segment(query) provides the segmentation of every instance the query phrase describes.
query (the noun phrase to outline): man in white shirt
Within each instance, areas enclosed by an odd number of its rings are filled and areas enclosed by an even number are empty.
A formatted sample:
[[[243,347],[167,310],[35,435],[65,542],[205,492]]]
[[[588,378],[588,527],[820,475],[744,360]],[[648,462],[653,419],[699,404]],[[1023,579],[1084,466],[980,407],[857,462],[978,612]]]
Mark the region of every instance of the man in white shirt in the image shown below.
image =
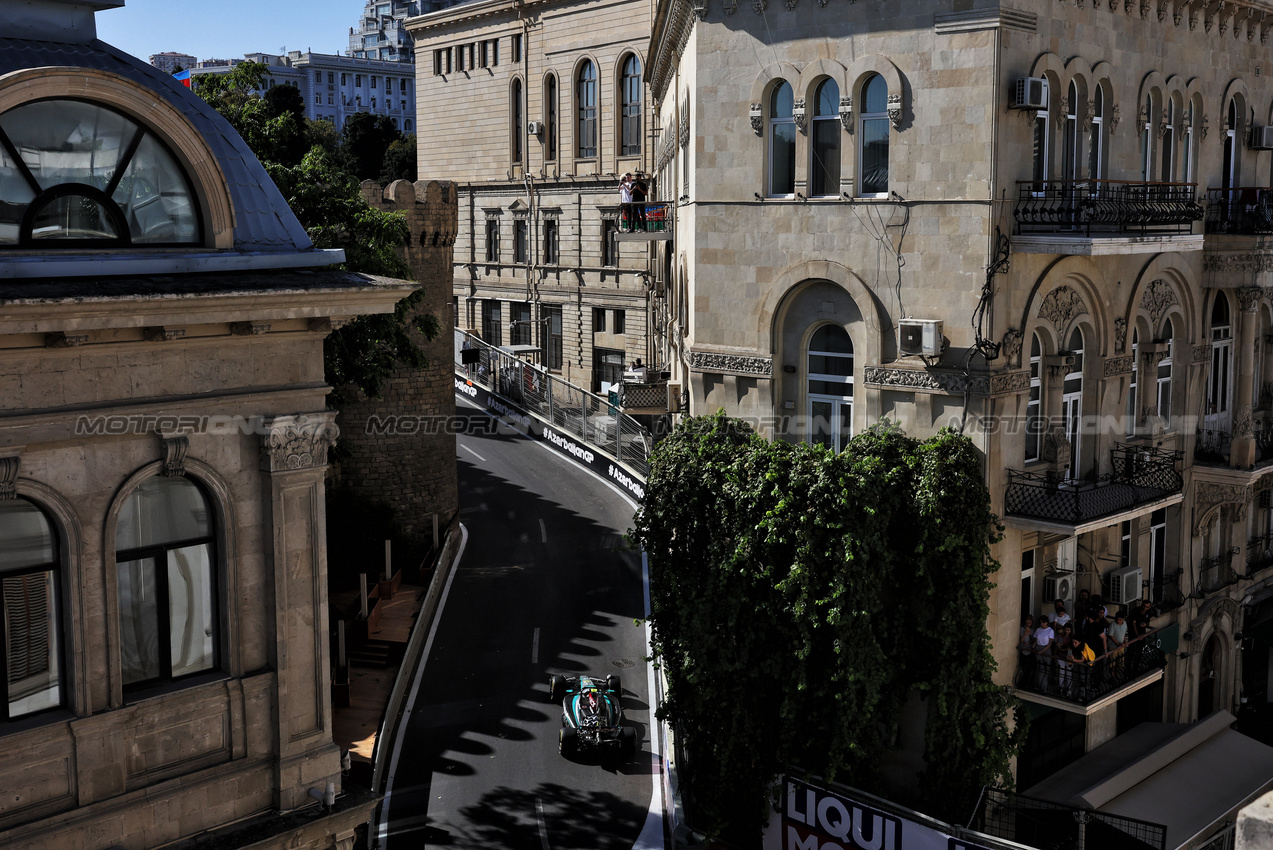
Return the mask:
[[[1055,615],[1053,618],[1053,624],[1056,629],[1063,626],[1071,621],[1071,617],[1066,611],[1065,606],[1062,600],[1058,599],[1054,602]]]
[[[1047,692],[1052,666],[1052,644],[1055,638],[1055,632],[1044,615],[1040,619],[1040,626],[1035,630],[1036,676],[1037,691]]]
[[[633,228],[632,192],[634,184],[632,173],[625,173],[622,177],[619,185],[621,198],[621,213],[622,217],[621,222],[625,230],[631,231]]]

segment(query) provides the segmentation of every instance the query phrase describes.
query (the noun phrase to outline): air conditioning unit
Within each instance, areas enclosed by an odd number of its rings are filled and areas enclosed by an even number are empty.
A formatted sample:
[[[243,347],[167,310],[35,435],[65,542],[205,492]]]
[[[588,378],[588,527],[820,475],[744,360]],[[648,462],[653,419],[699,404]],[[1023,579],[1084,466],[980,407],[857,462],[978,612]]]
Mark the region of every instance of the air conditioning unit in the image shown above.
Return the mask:
[[[1067,610],[1072,610],[1075,596],[1076,576],[1071,573],[1058,573],[1044,577],[1043,585],[1043,598],[1045,602],[1050,603],[1058,599],[1062,600]]]
[[[1250,148],[1255,149],[1264,150],[1273,149],[1273,126],[1254,126],[1252,129],[1251,141]]]
[[[532,136],[539,136],[543,131],[543,123],[538,121],[529,121],[527,127],[527,133]]]
[[[1109,585],[1108,599],[1111,603],[1124,606],[1128,606],[1134,601],[1140,598],[1142,585],[1142,570],[1138,567],[1125,567],[1111,572],[1108,577]]]
[[[676,383],[667,383],[667,409],[668,413],[679,413],[681,410],[681,385]]]
[[[1048,93],[1048,80],[1041,78],[1026,77],[1018,80],[1015,95],[1014,108],[1021,109],[1043,109],[1047,107]]]
[[[942,322],[938,320],[924,319],[901,319],[899,323],[899,352],[904,355],[920,355],[928,357],[940,356],[943,349]]]

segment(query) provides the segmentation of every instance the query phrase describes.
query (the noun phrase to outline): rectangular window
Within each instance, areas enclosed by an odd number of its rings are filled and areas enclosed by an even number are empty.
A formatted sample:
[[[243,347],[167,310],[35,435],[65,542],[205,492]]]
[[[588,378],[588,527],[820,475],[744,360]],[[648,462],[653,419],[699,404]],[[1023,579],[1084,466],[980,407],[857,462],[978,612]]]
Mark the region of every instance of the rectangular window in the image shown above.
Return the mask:
[[[316,94],[314,97],[314,103],[317,105],[321,105],[322,101],[322,97],[321,94]]]
[[[602,244],[601,249],[602,266],[616,266],[618,262],[617,219],[603,219],[601,231]]]
[[[519,263],[526,263],[528,260],[528,222],[524,219],[519,219],[514,222],[514,262]]]
[[[334,85],[335,81],[333,72],[329,72],[327,76],[328,77],[327,81],[329,85]]]
[[[315,82],[321,83],[322,79],[322,71],[315,71]]]
[[[484,341],[493,346],[503,345],[501,303],[497,300],[483,300],[482,335]]]
[[[562,307],[551,305],[541,305],[542,332],[544,336],[545,362],[550,370],[560,371],[563,366],[563,316]]]
[[[532,336],[531,305],[526,302],[510,302],[510,345],[530,345]]]
[[[374,90],[377,86],[377,76],[370,76],[370,88]]]
[[[334,105],[334,95],[329,93],[327,97],[327,105]]]
[[[511,39],[511,61],[517,63],[522,61],[522,34],[514,34]]]
[[[544,263],[549,264],[557,264],[559,260],[558,231],[558,222],[556,218],[545,219],[544,225],[543,248]]]
[[[355,74],[355,87],[360,87],[363,85],[362,80],[362,74]]]
[[[486,261],[489,263],[498,263],[500,260],[499,241],[499,223],[498,219],[493,218],[486,220]]]
[[[478,60],[479,66],[483,68],[488,67],[489,63],[489,42],[483,41],[480,45]]]
[[[618,334],[625,334],[625,310],[617,309],[613,311],[613,333]]]
[[[345,86],[347,83],[347,73],[342,72],[340,76],[340,85]]]
[[[491,40],[491,66],[499,66],[499,39]]]
[[[407,109],[407,100],[400,100],[400,110],[405,112]]]
[[[593,333],[606,332],[606,310],[603,308],[593,308]]]
[[[443,73],[443,52],[440,48],[434,51],[434,70],[433,72],[435,76],[442,75]]]
[[[407,82],[406,78],[400,78],[400,93],[406,94],[408,89]]]

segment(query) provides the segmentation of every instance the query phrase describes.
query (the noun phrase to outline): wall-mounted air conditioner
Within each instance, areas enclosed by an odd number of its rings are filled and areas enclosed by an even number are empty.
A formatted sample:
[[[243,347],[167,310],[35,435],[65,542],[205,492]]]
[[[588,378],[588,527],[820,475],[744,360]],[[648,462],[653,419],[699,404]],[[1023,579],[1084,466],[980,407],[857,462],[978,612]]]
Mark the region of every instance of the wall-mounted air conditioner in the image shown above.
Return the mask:
[[[1075,576],[1071,573],[1058,573],[1053,575],[1045,576],[1043,584],[1043,599],[1045,603],[1051,603],[1058,599],[1062,600],[1067,610],[1072,610],[1075,596]]]
[[[1048,93],[1048,83],[1046,79],[1040,78],[1027,77],[1018,80],[1013,107],[1019,109],[1043,109],[1047,107]]]
[[[943,350],[942,321],[929,319],[901,319],[899,323],[899,350],[902,355],[920,355],[928,357],[940,356]]]
[[[1252,128],[1250,148],[1254,149],[1265,150],[1273,149],[1273,126],[1261,126],[1257,125]]]
[[[543,131],[543,123],[538,121],[529,121],[527,127],[527,133],[532,136],[539,136]]]
[[[1126,567],[1112,571],[1109,576],[1109,591],[1108,598],[1111,603],[1126,606],[1140,598],[1142,585],[1142,570],[1138,567]]]

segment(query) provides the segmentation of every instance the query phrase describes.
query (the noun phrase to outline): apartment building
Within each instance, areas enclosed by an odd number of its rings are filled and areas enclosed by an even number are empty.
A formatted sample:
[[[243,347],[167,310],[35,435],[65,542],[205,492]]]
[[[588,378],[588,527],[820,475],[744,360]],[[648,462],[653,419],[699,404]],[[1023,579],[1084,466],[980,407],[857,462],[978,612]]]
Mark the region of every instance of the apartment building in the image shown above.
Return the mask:
[[[649,263],[654,243],[639,234],[623,235],[618,180],[626,172],[650,174],[654,164],[652,114],[643,78],[650,30],[650,4],[634,0],[600,4],[581,0],[480,0],[407,20],[416,48],[419,109],[430,118],[417,129],[419,175],[459,182],[459,232],[455,248],[454,307],[456,327],[473,329],[491,344],[537,348],[543,365],[573,382],[600,392],[621,381],[624,369],[638,358],[649,363],[650,308]]]
[[[152,55],[148,59],[149,63],[164,73],[173,74],[179,69],[190,69],[196,66],[197,61],[195,57],[190,55],[176,52],[166,52]]]
[[[1212,784],[1206,805],[1136,807],[1145,819],[1168,823],[1168,839],[1201,837],[1273,778],[1269,748],[1243,737],[1236,761],[1220,754],[1234,714],[1246,732],[1270,729],[1270,644],[1273,640],[1273,316],[1270,306],[1273,218],[1273,85],[1269,76],[1270,7],[1260,2],[1186,3],[1153,0],[998,3],[657,0],[646,76],[657,114],[656,166],[660,198],[677,204],[674,239],[657,247],[655,359],[688,387],[691,413],[724,410],[752,420],[766,437],[841,447],[849,436],[888,418],[919,438],[953,425],[984,451],[987,483],[1005,527],[989,622],[1001,682],[1029,704],[1030,741],[1016,767],[1019,790],[1045,797],[1073,764],[1144,787],[1127,765],[1151,752],[1180,772],[1187,759],[1164,756],[1184,725],[1209,717],[1225,733],[1188,752]],[[1149,600],[1154,631],[1132,668],[1077,689],[1051,672],[1041,681],[1019,669],[1017,647],[1022,615],[1047,613],[1083,592],[1102,596],[1111,610]]]

